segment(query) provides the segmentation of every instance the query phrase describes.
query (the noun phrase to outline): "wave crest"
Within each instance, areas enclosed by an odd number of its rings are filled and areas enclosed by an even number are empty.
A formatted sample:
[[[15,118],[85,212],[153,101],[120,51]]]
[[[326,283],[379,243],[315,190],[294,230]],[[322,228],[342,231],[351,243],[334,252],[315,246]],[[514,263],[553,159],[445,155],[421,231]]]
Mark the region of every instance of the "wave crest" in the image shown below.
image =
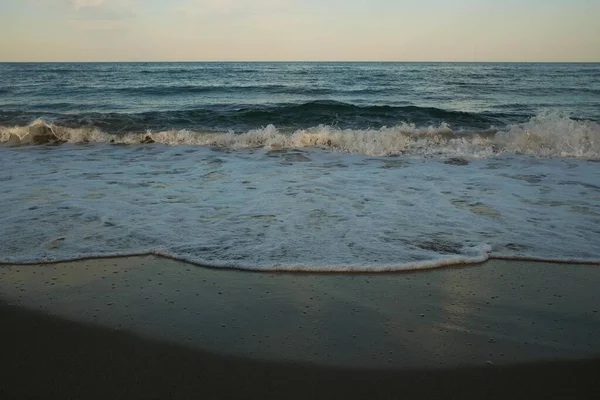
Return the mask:
[[[507,152],[521,153],[544,156],[558,156],[597,159],[600,157],[600,124],[593,121],[581,121],[575,120],[556,112],[549,112],[540,114],[532,118],[526,123],[508,126],[508,129],[498,132],[495,138],[498,143],[502,145]]]
[[[361,130],[353,129],[343,129],[326,125],[322,125],[289,133],[282,132],[273,125],[239,134],[233,132],[219,133],[184,130],[170,130],[153,132],[114,134],[92,127],[81,127],[75,128],[52,124],[39,120],[26,127],[0,127],[0,141],[6,145],[41,144],[34,137],[42,132],[49,141],[60,143],[161,144],[176,146],[183,145],[218,147],[235,149],[260,148],[275,150],[298,148],[320,148],[370,156],[390,156],[406,154],[423,155],[457,155],[471,157],[483,157],[504,153],[512,153],[542,156],[575,157],[595,160],[600,159],[600,124],[593,121],[579,121],[557,113],[543,113],[532,118],[526,123],[509,125],[500,129],[491,127],[486,131],[466,132],[454,132],[446,122],[436,126],[418,127],[413,124],[403,123],[395,126]]]

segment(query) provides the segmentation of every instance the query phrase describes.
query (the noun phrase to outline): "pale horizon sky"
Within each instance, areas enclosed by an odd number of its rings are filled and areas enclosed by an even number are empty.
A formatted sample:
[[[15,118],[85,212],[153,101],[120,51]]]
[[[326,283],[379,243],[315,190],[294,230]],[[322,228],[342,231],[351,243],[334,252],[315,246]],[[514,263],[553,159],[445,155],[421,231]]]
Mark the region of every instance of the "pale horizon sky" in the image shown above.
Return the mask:
[[[457,61],[600,62],[600,0],[586,0],[341,0],[1,0],[0,5],[0,61]]]

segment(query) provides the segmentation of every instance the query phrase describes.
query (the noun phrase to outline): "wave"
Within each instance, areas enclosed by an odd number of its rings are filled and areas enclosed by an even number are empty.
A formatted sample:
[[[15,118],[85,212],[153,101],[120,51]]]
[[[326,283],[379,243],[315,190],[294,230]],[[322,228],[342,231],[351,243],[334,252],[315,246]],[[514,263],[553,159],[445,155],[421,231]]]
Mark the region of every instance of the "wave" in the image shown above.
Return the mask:
[[[167,258],[209,268],[228,269],[235,269],[249,271],[290,272],[390,272],[422,270],[482,263],[489,259],[487,248],[482,248],[477,255],[474,251],[471,255],[447,257],[425,261],[393,265],[305,265],[301,264],[289,265],[276,264],[260,266],[227,261],[220,262],[203,260],[176,254],[162,250],[155,250],[143,252],[122,252],[105,254],[99,253],[53,259],[33,259],[29,261],[20,261],[0,260],[0,265],[20,265],[53,264],[64,262],[78,261],[101,258],[129,257],[150,255]]]
[[[156,86],[134,87],[123,87],[100,89],[106,92],[115,92],[123,94],[135,96],[142,95],[165,96],[188,94],[215,93],[229,93],[252,92],[265,92],[297,93],[296,89],[283,85],[209,85],[205,86],[189,85],[183,85],[179,86]]]
[[[273,264],[257,265],[228,261],[205,260],[171,252],[166,250],[157,250],[103,253],[91,253],[54,258],[43,257],[39,258],[34,257],[29,259],[0,259],[0,265],[27,265],[50,264],[98,259],[105,259],[125,257],[145,256],[149,255],[167,258],[207,268],[226,269],[233,269],[251,271],[285,272],[356,273],[391,272],[403,272],[480,264],[490,260],[541,262],[564,264],[589,265],[600,265],[600,259],[594,258],[556,258],[490,255],[491,246],[486,245],[477,247],[467,248],[464,255],[446,256],[429,260],[396,264],[353,265],[345,264],[335,265]]]
[[[163,75],[166,73],[171,76],[176,75],[188,75],[192,74],[197,71],[193,69],[187,68],[167,68],[161,67],[163,68],[147,69],[141,69],[135,72],[137,73],[147,75]]]
[[[504,153],[525,154],[537,156],[573,157],[594,160],[600,160],[600,124],[593,121],[580,121],[555,113],[546,113],[535,116],[525,123],[509,125],[501,129],[495,128],[480,131],[454,132],[447,123],[419,128],[413,124],[403,123],[395,126],[361,130],[343,129],[328,125],[321,125],[288,133],[278,129],[273,125],[239,134],[232,132],[222,133],[182,130],[149,131],[141,133],[108,133],[94,127],[67,127],[38,120],[26,127],[0,127],[0,141],[6,145],[40,144],[49,142],[64,143],[146,144],[155,143],[174,146],[179,145],[204,146],[235,149],[264,148],[268,150],[278,150],[304,148],[318,148],[371,156],[391,156],[408,154],[425,156],[430,155],[480,157],[486,157]]]
[[[163,86],[121,87],[100,89],[92,87],[85,87],[81,86],[73,90],[76,92],[84,92],[90,90],[97,90],[101,93],[116,93],[128,96],[179,96],[189,94],[274,94],[288,94],[298,96],[337,95],[356,95],[389,94],[396,93],[398,89],[394,89],[387,87],[365,87],[356,89],[352,88],[316,87],[301,87],[278,84],[263,84],[251,85],[209,85],[201,86],[197,85]],[[325,102],[321,101],[314,104],[328,104]]]
[[[394,126],[401,122],[412,123],[419,125],[439,124],[443,122],[456,127],[485,129],[491,125],[503,125],[508,121],[514,121],[515,116],[503,113],[475,113],[447,110],[431,107],[379,105],[362,106],[335,101],[314,101],[305,103],[261,104],[214,104],[180,110],[151,111],[135,113],[110,113],[90,112],[73,114],[67,113],[50,113],[43,110],[31,111],[0,111],[0,124],[22,124],[24,117],[30,121],[41,116],[48,122],[71,127],[92,126],[108,131],[128,132],[152,130],[179,129],[192,127],[216,131],[226,131],[230,129],[239,132],[262,126],[275,125],[281,128],[299,129],[319,125],[330,125],[342,128],[364,129],[370,127]],[[74,109],[81,108],[74,103]]]
[[[134,252],[96,253],[58,258],[34,258],[27,260],[0,260],[0,265],[19,265],[52,264],[63,262],[79,261],[93,259],[151,255],[173,259],[208,268],[248,270],[253,271],[286,272],[389,272],[423,270],[454,266],[482,263],[489,259],[488,251],[490,250],[489,245],[475,248],[466,249],[466,254],[462,255],[448,256],[424,261],[385,265],[353,265],[347,264],[335,265],[281,264],[277,263],[260,265],[246,264],[242,262],[207,260],[176,253],[166,250],[151,250],[139,252]]]
[[[157,96],[179,96],[187,94],[204,94],[251,93],[285,94],[298,95],[321,95],[344,94],[380,93],[372,89],[356,90],[349,90],[329,88],[301,88],[285,85],[277,85],[216,85],[198,86],[194,85],[172,86],[125,87],[103,89],[100,91],[111,93],[118,93],[123,95],[134,96],[146,95]],[[78,88],[77,90],[86,89],[90,88]]]

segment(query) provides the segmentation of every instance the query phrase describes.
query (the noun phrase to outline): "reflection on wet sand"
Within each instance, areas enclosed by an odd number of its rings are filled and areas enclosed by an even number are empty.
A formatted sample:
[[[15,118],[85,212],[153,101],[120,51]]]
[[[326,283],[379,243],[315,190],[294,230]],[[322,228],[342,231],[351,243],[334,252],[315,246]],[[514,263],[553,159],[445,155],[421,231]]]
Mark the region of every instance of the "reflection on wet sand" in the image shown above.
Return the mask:
[[[600,268],[595,266],[495,261],[476,266],[409,273],[385,274],[273,274],[209,269],[151,256],[92,260],[51,265],[0,267],[0,298],[11,303],[87,322],[91,322],[201,349],[264,359],[296,361],[333,365],[376,367],[450,367],[460,365],[502,364],[560,358],[573,359],[590,357],[600,351],[598,300],[593,287],[600,275]]]

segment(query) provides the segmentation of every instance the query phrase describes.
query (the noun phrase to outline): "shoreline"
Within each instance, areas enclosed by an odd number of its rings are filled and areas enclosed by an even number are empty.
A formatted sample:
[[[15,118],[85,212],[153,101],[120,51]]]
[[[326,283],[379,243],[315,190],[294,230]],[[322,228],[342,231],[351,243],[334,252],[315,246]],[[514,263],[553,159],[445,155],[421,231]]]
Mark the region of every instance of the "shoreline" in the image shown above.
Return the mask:
[[[138,256],[25,266],[0,266],[0,335],[9,348],[3,365],[7,398],[29,398],[52,392],[56,397],[110,398],[186,398],[197,392],[216,397],[235,397],[247,394],[274,396],[283,393],[294,398],[343,396],[352,398],[413,396],[479,398],[573,397],[594,398],[598,393],[595,376],[600,366],[600,297],[597,293],[600,271],[597,266],[496,260],[477,265],[394,273],[277,273],[204,268],[155,256]],[[160,387],[159,395],[152,395],[149,387]],[[178,389],[169,387],[170,380],[177,381]]]
[[[431,270],[436,269],[471,267],[495,261],[524,262],[558,264],[600,266],[600,259],[574,259],[544,258],[532,256],[513,256],[493,255],[479,258],[465,259],[460,258],[454,259],[450,258],[437,260],[437,264],[411,267],[404,264],[397,266],[376,266],[368,270],[355,270],[353,266],[330,269],[315,267],[308,267],[296,268],[292,266],[277,268],[248,268],[244,267],[199,263],[180,257],[162,254],[161,252],[150,251],[137,253],[110,255],[93,255],[62,259],[18,262],[0,261],[0,267],[7,266],[35,266],[74,263],[87,261],[121,259],[143,257],[155,257],[201,268],[217,270],[229,270],[261,273],[336,274],[390,274]]]

